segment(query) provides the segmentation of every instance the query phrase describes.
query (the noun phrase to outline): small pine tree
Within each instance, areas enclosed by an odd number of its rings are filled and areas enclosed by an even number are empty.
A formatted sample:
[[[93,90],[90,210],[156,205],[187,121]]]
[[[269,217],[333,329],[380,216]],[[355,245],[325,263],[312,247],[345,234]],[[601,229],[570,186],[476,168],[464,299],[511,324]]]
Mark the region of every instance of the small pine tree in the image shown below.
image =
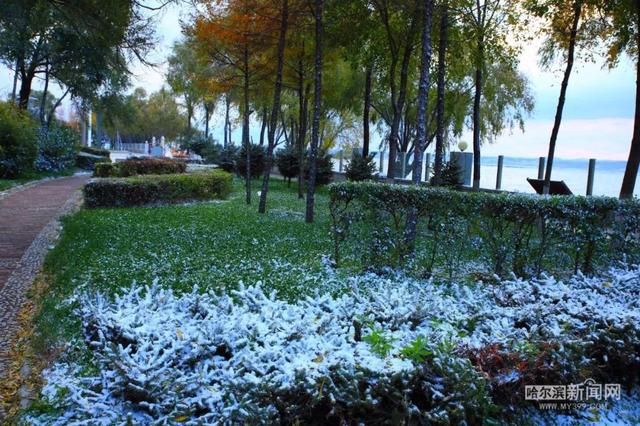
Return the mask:
[[[353,157],[351,161],[346,167],[345,171],[346,177],[349,181],[362,181],[374,179],[376,172],[376,165],[374,162],[374,157],[370,155],[365,157],[356,153]]]
[[[265,167],[265,160],[266,152],[264,147],[252,144],[250,150],[251,148],[250,166],[252,178],[257,178],[263,175]],[[246,150],[244,146],[237,153],[235,164],[235,171],[240,176],[245,176],[246,160]]]
[[[281,175],[288,180],[288,186],[291,182],[291,179],[297,177],[299,173],[299,157],[294,147],[287,147],[280,150],[276,153],[276,164]]]
[[[444,164],[441,172],[440,185],[444,187],[459,187],[463,185],[462,172],[461,168],[455,161],[450,161]],[[430,182],[432,186],[434,184],[434,180],[433,175]]]
[[[333,163],[331,155],[325,151],[319,151],[317,156],[316,185],[326,185],[330,183],[333,177]],[[308,156],[305,156],[305,179],[308,180],[309,175],[309,171]]]

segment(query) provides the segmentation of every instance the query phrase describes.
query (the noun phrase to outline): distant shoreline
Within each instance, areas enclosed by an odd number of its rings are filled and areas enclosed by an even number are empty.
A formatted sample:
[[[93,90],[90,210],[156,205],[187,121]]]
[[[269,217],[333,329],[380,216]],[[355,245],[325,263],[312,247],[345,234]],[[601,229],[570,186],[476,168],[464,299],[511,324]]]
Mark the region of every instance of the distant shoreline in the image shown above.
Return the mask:
[[[511,157],[505,156],[504,167],[519,168],[525,168],[538,167],[539,158],[517,157]],[[554,166],[560,168],[564,168],[587,169],[588,165],[589,159],[568,159],[556,158],[554,161]],[[596,167],[601,170],[622,171],[626,168],[626,161],[610,160],[598,160],[597,158]],[[481,159],[481,164],[488,166],[497,166],[498,156],[486,156]]]

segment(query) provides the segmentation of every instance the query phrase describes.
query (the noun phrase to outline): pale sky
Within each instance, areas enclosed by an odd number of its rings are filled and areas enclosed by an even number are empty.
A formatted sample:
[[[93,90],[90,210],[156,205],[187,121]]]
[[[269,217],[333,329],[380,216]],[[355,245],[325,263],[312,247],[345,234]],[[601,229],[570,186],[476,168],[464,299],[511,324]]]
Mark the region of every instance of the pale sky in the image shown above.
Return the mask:
[[[635,99],[635,66],[628,60],[624,60],[617,68],[611,71],[603,67],[602,61],[595,63],[577,62],[569,86],[563,121],[558,140],[556,155],[560,158],[593,158],[613,160],[627,160],[632,134]],[[547,72],[540,69],[537,62],[537,45],[533,43],[522,52],[520,69],[529,78],[536,105],[533,115],[527,119],[524,134],[519,129],[501,135],[494,144],[483,146],[483,154],[489,156],[502,155],[520,157],[537,157],[546,155],[562,77],[562,71]],[[142,86],[149,92],[157,90],[164,84],[165,60],[173,43],[181,37],[180,20],[188,10],[188,5],[180,8],[172,7],[162,13],[158,31],[160,42],[151,57],[153,62],[160,64],[157,68],[134,66],[133,87]],[[0,66],[0,97],[7,97],[11,90],[13,76],[9,70]],[[212,121],[214,138],[222,139],[221,120]],[[471,135],[466,133],[461,140],[471,142]],[[40,88],[41,84],[35,82],[34,88]],[[59,93],[55,87],[52,91]]]

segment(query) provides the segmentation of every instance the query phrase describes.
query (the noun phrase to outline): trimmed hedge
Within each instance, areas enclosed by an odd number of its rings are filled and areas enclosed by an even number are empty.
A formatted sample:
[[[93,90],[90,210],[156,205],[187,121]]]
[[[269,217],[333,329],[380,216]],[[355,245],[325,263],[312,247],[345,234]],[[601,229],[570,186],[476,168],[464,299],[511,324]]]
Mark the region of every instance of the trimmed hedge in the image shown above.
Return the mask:
[[[157,175],[185,173],[187,168],[186,163],[180,161],[156,158],[134,158],[113,164],[108,162],[96,164],[94,171],[94,177],[100,177],[104,178],[111,177],[126,177],[142,175]]]
[[[126,177],[140,175],[151,175],[170,174],[185,173],[187,167],[185,162],[167,159],[153,158],[132,158],[119,163],[117,168],[118,172],[117,176]]]
[[[334,257],[337,262],[344,260],[364,267],[377,268],[405,266],[409,258],[413,262],[411,266],[428,275],[438,272],[447,272],[450,277],[465,264],[473,264],[498,275],[537,276],[543,271],[555,273],[591,273],[600,268],[608,268],[617,261],[624,260],[631,263],[640,261],[640,203],[636,200],[621,201],[617,199],[604,197],[567,197],[557,196],[543,197],[520,194],[469,193],[444,189],[382,184],[367,182],[360,183],[344,182],[329,186],[331,215],[333,221]],[[417,240],[408,242],[405,234],[408,216],[414,210],[418,218]],[[406,256],[416,247],[416,256]]]
[[[118,178],[102,179],[88,183],[84,188],[84,197],[86,205],[90,208],[105,207],[119,207],[136,206],[159,202],[178,202],[192,200],[225,199],[232,190],[232,176],[228,173],[217,170],[211,172],[186,174],[140,176],[125,178]]]
[[[117,163],[105,162],[101,163],[96,163],[94,170],[94,177],[106,178],[111,177],[119,177],[119,167]]]

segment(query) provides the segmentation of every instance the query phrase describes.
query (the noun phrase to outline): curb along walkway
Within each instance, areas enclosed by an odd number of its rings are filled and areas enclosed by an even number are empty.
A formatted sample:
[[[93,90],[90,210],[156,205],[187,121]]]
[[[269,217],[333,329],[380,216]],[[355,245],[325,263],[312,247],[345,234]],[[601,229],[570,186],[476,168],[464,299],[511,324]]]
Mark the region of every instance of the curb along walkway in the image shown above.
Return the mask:
[[[1,381],[8,361],[6,356],[17,329],[16,317],[25,302],[25,294],[42,265],[48,246],[55,241],[59,228],[58,220],[60,216],[72,210],[79,202],[79,190],[89,178],[88,176],[74,176],[72,177],[50,180],[10,193],[0,199],[0,379]],[[0,408],[0,419],[2,419],[2,413]]]

